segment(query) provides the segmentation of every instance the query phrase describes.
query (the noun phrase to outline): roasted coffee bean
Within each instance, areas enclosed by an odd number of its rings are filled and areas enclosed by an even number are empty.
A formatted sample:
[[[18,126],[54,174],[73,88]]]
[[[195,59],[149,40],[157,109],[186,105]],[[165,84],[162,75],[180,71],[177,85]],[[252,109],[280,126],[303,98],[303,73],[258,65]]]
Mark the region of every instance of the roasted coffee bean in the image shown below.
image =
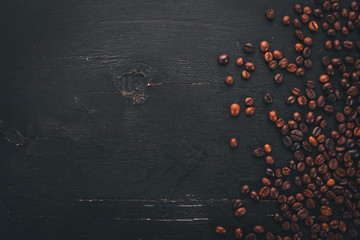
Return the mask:
[[[236,65],[240,67],[244,64],[244,59],[240,57],[240,59],[239,57],[236,61]]]
[[[240,107],[237,103],[233,103],[230,107],[230,114],[234,117],[238,116],[240,112]]]
[[[259,201],[259,194],[255,191],[251,191],[250,194],[250,198],[254,200],[255,201]]]
[[[265,155],[266,153],[264,149],[265,148],[258,147],[260,148],[256,148],[253,152],[253,155],[257,157],[261,157]]]
[[[300,18],[302,23],[304,24],[308,23],[308,22],[310,19],[309,15],[307,14],[302,14]]]
[[[302,27],[302,25],[301,20],[300,20],[297,18],[296,17],[293,21],[293,24],[294,28],[298,28],[298,29]]]
[[[305,106],[307,103],[307,98],[304,96],[299,96],[297,99],[298,104],[301,106]]]
[[[237,217],[241,217],[245,215],[246,213],[247,212],[245,207],[241,207],[237,209],[236,209],[234,213],[235,216]]]
[[[230,141],[230,147],[232,148],[236,148],[238,145],[238,140],[235,138],[231,138]]]
[[[354,45],[352,41],[349,41],[347,40],[343,42],[343,46],[344,48],[349,50],[353,48],[353,44]]]
[[[301,14],[302,13],[302,9],[303,9],[301,5],[299,4],[295,4],[294,6],[294,10],[297,14]]]
[[[289,60],[286,58],[282,58],[279,62],[278,64],[279,68],[283,69],[287,68],[287,67],[289,64]]]
[[[265,13],[266,18],[269,20],[273,20],[275,18],[275,14],[274,10],[270,8],[271,9],[267,9]]]
[[[264,52],[268,52],[270,48],[270,47],[269,43],[266,41],[262,41],[260,44],[260,51],[266,53]]]
[[[288,16],[284,16],[282,20],[282,23],[286,26],[290,25],[291,21],[290,17]]]
[[[250,191],[250,187],[247,185],[243,185],[240,191],[242,194],[247,195]]]
[[[229,61],[229,56],[227,54],[223,54],[218,57],[218,62],[221,64],[227,64]]]
[[[241,239],[243,236],[243,230],[240,228],[236,228],[235,231],[235,238],[237,239]]]
[[[300,66],[301,65],[304,63],[304,58],[301,56],[297,56],[299,57],[296,57],[295,61],[296,65]]]
[[[240,199],[235,199],[233,202],[233,208],[235,209],[239,208],[243,206],[243,201]]]
[[[263,98],[265,103],[267,104],[271,104],[273,102],[273,98],[271,94],[270,93],[266,93],[264,96],[264,98]]]
[[[275,70],[277,68],[278,64],[279,63],[275,60],[272,60],[271,63],[270,61],[268,65],[270,70]]]
[[[248,107],[245,109],[245,113],[247,116],[251,116],[254,115],[255,111],[255,108],[251,106],[252,107]]]
[[[300,53],[301,52],[303,51],[304,47],[301,43],[296,43],[294,47],[295,51]]]
[[[244,43],[243,50],[248,53],[252,53],[254,50],[254,45],[250,43],[246,43],[245,45]]]
[[[283,82],[284,78],[282,74],[280,73],[279,73],[275,75],[274,79],[275,83],[278,83],[279,84]]]
[[[305,138],[304,137],[303,133],[299,130],[292,130],[290,134],[291,135],[291,139],[295,141],[301,141]]]
[[[246,80],[250,78],[250,74],[247,70],[243,70],[242,73],[242,78]]]
[[[272,122],[276,122],[276,121],[278,118],[277,112],[274,110],[273,110],[269,112],[268,116],[270,121]]]
[[[257,225],[253,227],[253,231],[257,234],[263,234],[264,232],[264,227],[261,225]]]
[[[302,68],[298,68],[295,73],[295,74],[297,77],[301,77],[305,75],[305,70]]]
[[[297,70],[297,66],[295,64],[292,63],[288,64],[288,66],[286,68],[288,72],[295,72]]]
[[[220,235],[225,235],[227,232],[226,228],[222,226],[216,226],[215,228],[215,232]]]
[[[252,233],[248,234],[245,238],[245,240],[257,240],[257,238],[255,234]]]
[[[317,22],[313,21],[311,21],[308,26],[309,26],[309,29],[314,32],[318,31],[318,26]]]
[[[306,58],[310,57],[311,53],[311,48],[309,47],[305,47],[302,52],[302,55]]]
[[[245,100],[245,104],[248,106],[252,106],[254,102],[253,98],[249,97],[248,96]]]
[[[323,205],[323,206],[320,207],[320,211],[323,215],[328,216],[332,215],[332,209],[328,206]]]
[[[305,37],[303,40],[303,41],[306,46],[310,46],[314,43],[313,42],[312,38],[308,37]]]
[[[248,71],[250,71],[250,72],[255,70],[255,64],[251,62],[247,62],[244,64],[244,68]]]
[[[274,50],[273,53],[274,58],[277,60],[281,60],[283,57],[283,53],[282,52],[278,50]]]
[[[287,97],[286,102],[289,106],[290,105],[296,102],[296,97],[292,95],[291,95]]]
[[[234,81],[233,77],[229,75],[229,77],[228,75],[225,79],[225,83],[229,86],[232,86],[234,82]]]

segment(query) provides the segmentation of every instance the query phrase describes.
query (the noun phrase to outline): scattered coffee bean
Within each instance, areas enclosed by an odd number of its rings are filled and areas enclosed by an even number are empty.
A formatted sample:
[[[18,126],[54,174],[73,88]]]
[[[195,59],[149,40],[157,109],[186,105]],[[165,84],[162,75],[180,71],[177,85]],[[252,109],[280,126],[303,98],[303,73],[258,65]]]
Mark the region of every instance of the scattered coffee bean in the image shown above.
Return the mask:
[[[275,17],[275,13],[273,9],[267,9],[265,13],[267,19],[269,20],[273,20]]]
[[[231,138],[230,141],[230,147],[232,148],[236,148],[238,145],[238,140],[235,138]]]
[[[270,93],[266,93],[264,96],[264,102],[267,104],[271,104],[273,102],[273,98],[271,94]]]
[[[224,55],[220,55],[218,58],[218,62],[221,64],[227,64],[229,61],[229,56],[226,54],[222,54]]]
[[[225,83],[229,86],[232,86],[234,82],[234,81],[233,77],[229,75],[229,77],[228,75],[225,79]]]
[[[254,45],[250,43],[246,43],[245,45],[244,43],[243,50],[248,53],[252,53],[254,50]]]
[[[240,107],[237,103],[233,103],[230,107],[230,114],[234,117],[238,116],[240,112]]]

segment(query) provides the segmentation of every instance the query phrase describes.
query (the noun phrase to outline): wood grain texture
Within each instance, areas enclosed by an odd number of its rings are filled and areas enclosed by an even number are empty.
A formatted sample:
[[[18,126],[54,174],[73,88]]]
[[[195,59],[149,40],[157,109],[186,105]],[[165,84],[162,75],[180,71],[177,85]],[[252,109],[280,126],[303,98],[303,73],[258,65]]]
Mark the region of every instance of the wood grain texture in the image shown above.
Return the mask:
[[[279,230],[268,215],[277,205],[267,202],[256,205],[246,201],[249,211],[247,219],[234,220],[231,209],[231,199],[239,196],[239,187],[246,183],[258,188],[265,169],[265,162],[252,157],[251,150],[266,143],[271,143],[279,167],[291,158],[291,153],[282,144],[279,133],[267,120],[267,113],[272,107],[285,117],[290,117],[283,100],[292,86],[302,86],[304,80],[316,76],[317,64],[302,80],[286,74],[284,84],[275,87],[272,79],[276,72],[269,72],[259,52],[247,56],[241,49],[242,43],[251,42],[257,45],[262,40],[268,40],[273,49],[278,48],[291,59],[295,57],[291,44],[296,43],[292,28],[281,27],[280,16],[287,14],[294,16],[292,9],[293,1],[240,0],[220,1],[172,1],[158,0],[146,2],[138,0],[71,1],[41,0],[35,1],[5,0],[0,2],[0,25],[3,33],[0,42],[0,109],[1,131],[0,168],[0,235],[2,239],[16,240],[35,239],[134,239],[138,240],[193,239],[221,239],[212,232],[216,223],[231,227],[240,226],[248,230],[255,222]],[[229,117],[228,108],[232,102],[241,102],[248,96],[254,97],[256,112],[252,118],[242,114],[237,119]],[[234,65],[234,58],[242,56],[256,64],[256,70],[249,81],[240,80],[240,71]],[[223,52],[230,54],[231,62],[227,67],[217,65],[216,57]],[[270,6],[276,10],[276,22],[267,22],[263,12]],[[265,106],[261,99],[266,92],[271,92],[275,98],[273,106]],[[240,145],[235,151],[228,148],[229,137],[239,137]],[[227,73],[236,77],[234,86],[229,88],[222,82]],[[147,80],[140,75],[125,75],[134,71],[145,73]],[[313,53],[313,60],[319,60],[322,52]],[[313,34],[315,39],[323,39],[322,34]],[[139,97],[139,104],[134,104],[134,94]],[[319,41],[314,47],[322,47]]]

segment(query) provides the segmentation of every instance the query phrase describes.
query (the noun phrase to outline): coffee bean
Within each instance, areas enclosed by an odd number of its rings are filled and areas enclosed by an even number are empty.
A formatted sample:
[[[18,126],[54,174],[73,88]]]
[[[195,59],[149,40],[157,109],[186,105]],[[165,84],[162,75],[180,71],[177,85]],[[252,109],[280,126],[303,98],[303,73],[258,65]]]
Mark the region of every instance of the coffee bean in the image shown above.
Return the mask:
[[[234,117],[238,116],[240,112],[240,107],[237,103],[233,103],[230,107],[230,114]]]
[[[301,77],[305,75],[305,70],[302,68],[298,68],[295,73],[295,74],[297,77]]]
[[[310,46],[314,43],[313,42],[312,38],[308,37],[305,37],[303,40],[303,41],[306,46]]]
[[[230,141],[230,147],[232,148],[236,148],[238,145],[238,140],[235,138],[231,138]]]
[[[243,50],[248,53],[252,53],[254,50],[254,45],[250,43],[246,43],[245,45],[244,43]]]
[[[294,10],[297,14],[301,14],[302,13],[302,9],[303,9],[301,5],[299,4],[295,4],[294,6]]]
[[[225,79],[225,83],[229,86],[232,86],[234,82],[234,81],[233,77],[229,75],[229,77],[228,75]]]
[[[288,16],[284,16],[282,20],[282,23],[286,26],[290,25],[291,21],[290,17]]]
[[[277,112],[273,110],[269,112],[268,117],[269,115],[269,120],[272,122],[276,122],[276,121],[278,117]]]
[[[311,53],[311,48],[309,47],[305,47],[302,52],[302,55],[306,58],[310,57]]]
[[[255,70],[255,64],[251,62],[247,62],[244,64],[244,68],[248,71],[250,71],[250,72]]]
[[[242,73],[242,78],[246,80],[250,78],[250,74],[247,70],[243,70]]]
[[[278,64],[279,68],[283,69],[287,68],[287,67],[289,64],[289,60],[286,58],[282,58],[279,62]]]
[[[302,14],[300,18],[302,23],[305,24],[310,20],[310,18],[308,14]]]
[[[266,53],[264,52],[268,52],[270,47],[269,43],[266,41],[262,41],[260,44],[260,51]]]
[[[297,66],[295,64],[292,63],[288,64],[288,66],[286,68],[288,72],[295,72],[297,70]]]
[[[305,106],[307,104],[307,100],[305,96],[299,96],[297,99],[298,104],[301,106]]]
[[[240,191],[242,194],[247,195],[250,191],[250,189],[248,185],[243,185]]]
[[[215,228],[215,232],[220,235],[225,235],[227,232],[226,228],[222,226],[216,226]]]
[[[344,48],[349,50],[353,48],[353,44],[354,45],[352,41],[349,41],[347,40],[343,42],[343,46]]]
[[[271,52],[267,52],[264,54],[264,58],[266,62],[271,62],[273,59],[273,54]]]
[[[278,64],[279,63],[275,60],[272,60],[271,63],[270,61],[268,65],[270,70],[275,70],[277,68]]]
[[[234,213],[235,216],[237,217],[241,217],[245,215],[246,213],[247,212],[245,207],[241,207],[237,209],[236,209]]]
[[[320,211],[323,215],[328,216],[332,215],[332,209],[328,206],[324,206],[326,205],[320,207]]]
[[[255,111],[255,108],[253,107],[247,107],[245,110],[245,114],[249,116],[254,115]]]
[[[314,32],[318,31],[318,26],[317,22],[313,21],[312,20],[309,24],[309,29]]]
[[[279,73],[275,75],[274,79],[275,83],[278,83],[279,84],[283,82],[284,78],[282,74],[280,73]]]
[[[254,200],[255,201],[259,201],[259,194],[255,191],[251,191],[250,194],[250,198]]]
[[[290,134],[292,140],[297,141],[301,141],[305,138],[304,137],[303,133],[299,130],[292,130]]]
[[[302,27],[302,25],[301,21],[297,18],[296,17],[293,21],[293,24],[294,28],[298,28],[298,29]]]
[[[218,62],[221,64],[227,64],[229,61],[229,56],[227,54],[223,54],[218,57]]]
[[[240,199],[235,199],[233,202],[233,208],[235,209],[239,208],[243,206],[243,201]]]
[[[269,187],[267,186],[265,186],[261,188],[259,192],[259,196],[262,198],[263,198],[267,197],[270,191]]]
[[[253,98],[249,97],[248,96],[245,100],[245,104],[248,106],[252,106],[254,102]]]
[[[245,238],[245,240],[257,240],[257,238],[255,234],[252,233],[248,234]]]
[[[237,239],[241,239],[243,236],[243,230],[240,228],[236,228],[235,231],[235,238]]]
[[[300,43],[296,43],[294,47],[295,51],[298,52],[302,52],[304,48],[304,46]]]
[[[273,53],[274,58],[277,60],[281,60],[283,57],[283,53],[282,52],[278,50],[274,50]]]
[[[240,59],[239,57],[236,61],[236,65],[240,67],[243,66],[244,62],[244,59],[240,57]]]
[[[266,153],[270,153],[272,149],[270,145],[269,144],[265,144],[264,147],[263,147]]]
[[[302,56],[298,56],[297,58],[296,56],[295,62],[297,66],[299,66],[303,64],[304,62],[304,58]]]
[[[264,96],[264,98],[263,98],[265,103],[267,104],[271,104],[273,102],[273,98],[271,94],[270,93],[266,93]]]
[[[266,18],[269,20],[273,20],[275,18],[275,14],[274,10],[270,8],[271,9],[267,9],[265,13]]]
[[[264,148],[259,148],[261,147],[257,148],[253,151],[253,155],[257,157],[261,157],[265,155],[266,152],[265,152]]]

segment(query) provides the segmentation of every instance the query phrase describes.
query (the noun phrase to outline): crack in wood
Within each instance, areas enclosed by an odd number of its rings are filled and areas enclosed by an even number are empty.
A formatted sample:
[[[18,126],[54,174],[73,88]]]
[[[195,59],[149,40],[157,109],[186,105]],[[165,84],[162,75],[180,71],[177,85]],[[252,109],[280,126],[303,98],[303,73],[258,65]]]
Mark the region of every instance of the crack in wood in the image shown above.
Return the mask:
[[[149,75],[144,71],[140,69],[134,69],[134,70],[126,72],[121,75],[114,78],[113,81],[114,86],[118,89],[118,93],[121,93],[123,97],[131,98],[133,104],[140,104],[145,102],[149,96],[145,94],[146,87],[170,86],[201,86],[210,85],[210,83],[204,83],[198,82],[194,83],[184,82],[166,82],[154,83]],[[84,94],[111,94],[115,92],[110,91],[106,91],[104,92],[90,92]]]

